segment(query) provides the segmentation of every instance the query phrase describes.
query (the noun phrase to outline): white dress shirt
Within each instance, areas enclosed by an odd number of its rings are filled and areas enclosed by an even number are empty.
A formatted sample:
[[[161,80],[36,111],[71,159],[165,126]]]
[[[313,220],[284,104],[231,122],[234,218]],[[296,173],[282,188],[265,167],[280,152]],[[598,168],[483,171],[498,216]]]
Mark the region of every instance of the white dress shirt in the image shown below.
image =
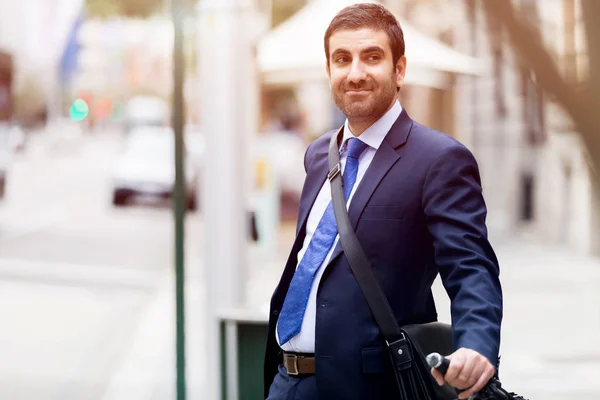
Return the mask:
[[[339,240],[339,235],[337,235],[331,248],[323,263],[316,272],[312,285],[300,332],[284,344],[280,344],[276,329],[277,340],[283,350],[290,352],[314,353],[315,345],[316,305],[317,290],[324,271]],[[357,188],[383,140],[403,110],[397,100],[390,110],[360,135],[359,139],[369,146],[360,157],[357,178],[349,198],[347,205],[349,205]],[[301,249],[298,254],[298,265],[307,250],[314,233],[331,199],[331,193],[329,181],[325,180],[309,214],[306,226],[306,235]],[[343,172],[345,168],[346,158],[346,149],[348,140],[354,136],[351,131],[346,120],[344,127],[343,140],[340,149],[340,161]]]

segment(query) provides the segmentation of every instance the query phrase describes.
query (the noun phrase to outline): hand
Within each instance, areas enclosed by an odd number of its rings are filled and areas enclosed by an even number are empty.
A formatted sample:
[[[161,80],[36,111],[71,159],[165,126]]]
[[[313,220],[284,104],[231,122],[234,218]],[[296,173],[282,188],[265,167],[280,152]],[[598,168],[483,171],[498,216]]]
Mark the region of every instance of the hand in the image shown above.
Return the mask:
[[[485,385],[495,374],[495,368],[486,357],[473,350],[465,348],[460,348],[452,354],[446,357],[451,361],[449,367],[444,377],[439,371],[432,368],[431,372],[439,386],[443,386],[445,382],[458,389],[463,390],[459,395],[458,399],[467,399],[474,394],[480,391]]]

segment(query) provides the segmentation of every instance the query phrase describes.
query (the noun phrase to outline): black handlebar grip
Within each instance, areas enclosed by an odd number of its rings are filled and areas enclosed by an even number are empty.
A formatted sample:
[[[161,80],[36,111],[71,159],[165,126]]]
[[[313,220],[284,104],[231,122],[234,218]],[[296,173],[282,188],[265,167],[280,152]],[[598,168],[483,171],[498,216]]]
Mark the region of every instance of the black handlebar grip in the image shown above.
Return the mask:
[[[442,375],[445,375],[447,371],[450,364],[450,360],[444,357],[438,353],[430,353],[426,358],[427,363],[430,367],[435,369],[442,373]]]

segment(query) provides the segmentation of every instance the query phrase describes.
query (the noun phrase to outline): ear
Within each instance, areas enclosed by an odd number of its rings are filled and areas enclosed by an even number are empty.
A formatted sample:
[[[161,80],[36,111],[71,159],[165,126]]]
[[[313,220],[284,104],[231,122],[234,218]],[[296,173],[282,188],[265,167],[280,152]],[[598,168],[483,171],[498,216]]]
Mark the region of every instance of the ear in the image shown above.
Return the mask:
[[[407,61],[406,56],[401,56],[395,66],[395,71],[397,75],[397,87],[401,87],[404,85],[405,73],[406,73]]]

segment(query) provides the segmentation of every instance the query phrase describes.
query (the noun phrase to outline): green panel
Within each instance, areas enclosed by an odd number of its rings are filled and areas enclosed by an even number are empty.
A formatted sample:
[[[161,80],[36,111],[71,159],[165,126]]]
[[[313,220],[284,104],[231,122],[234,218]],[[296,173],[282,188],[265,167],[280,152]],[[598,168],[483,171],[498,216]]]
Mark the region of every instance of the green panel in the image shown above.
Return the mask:
[[[239,395],[240,400],[264,400],[263,380],[264,376],[263,370],[264,364],[264,357],[268,332],[268,323],[259,324],[253,323],[240,323],[238,326],[238,357],[239,379]]]

